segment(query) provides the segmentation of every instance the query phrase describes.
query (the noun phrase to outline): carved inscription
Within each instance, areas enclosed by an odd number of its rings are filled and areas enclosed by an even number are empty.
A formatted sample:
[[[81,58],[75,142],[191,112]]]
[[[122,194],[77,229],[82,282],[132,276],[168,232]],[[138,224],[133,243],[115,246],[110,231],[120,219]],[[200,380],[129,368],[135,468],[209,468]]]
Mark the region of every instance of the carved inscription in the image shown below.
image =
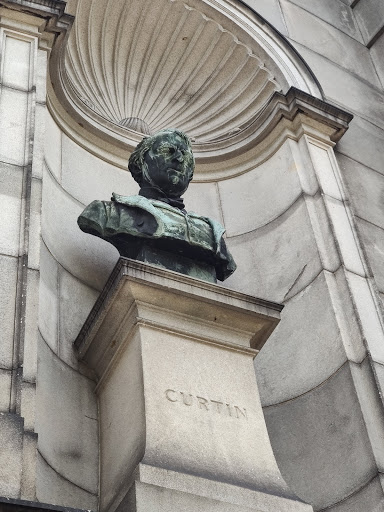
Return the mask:
[[[236,405],[217,400],[215,400],[172,389],[167,389],[165,392],[165,396],[167,400],[173,403],[177,403],[189,407],[197,407],[202,410],[220,415],[225,415],[237,419],[248,419],[246,409]]]

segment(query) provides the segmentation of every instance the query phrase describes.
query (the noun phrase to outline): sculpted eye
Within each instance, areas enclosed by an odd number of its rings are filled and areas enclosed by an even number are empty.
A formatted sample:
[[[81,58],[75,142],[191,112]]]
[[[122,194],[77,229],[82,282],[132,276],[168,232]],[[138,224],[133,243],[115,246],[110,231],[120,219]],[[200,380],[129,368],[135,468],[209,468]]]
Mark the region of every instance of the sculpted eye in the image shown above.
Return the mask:
[[[173,147],[167,145],[163,145],[162,148],[165,153],[172,154],[176,151],[175,150]]]

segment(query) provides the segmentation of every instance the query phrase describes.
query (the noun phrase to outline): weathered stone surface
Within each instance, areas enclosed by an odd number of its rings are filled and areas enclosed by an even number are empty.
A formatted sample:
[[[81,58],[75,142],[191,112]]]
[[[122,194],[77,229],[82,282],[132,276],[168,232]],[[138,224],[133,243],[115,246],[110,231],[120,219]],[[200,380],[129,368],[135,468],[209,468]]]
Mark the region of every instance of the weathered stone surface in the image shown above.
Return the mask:
[[[384,508],[384,502],[383,493],[379,477],[377,477],[371,480],[359,490],[352,495],[341,502],[327,509],[327,512],[361,512],[366,510],[368,511],[381,512]]]
[[[351,294],[351,290],[348,280],[348,274],[343,266],[341,266],[335,273],[325,272],[325,275],[335,316],[338,322],[345,352],[348,360],[359,364],[367,356],[367,351],[365,341],[361,336],[361,325],[356,315],[355,304],[352,299]]]
[[[370,355],[373,360],[384,364],[384,334],[382,326],[382,321],[381,312],[377,307],[376,297],[369,281],[365,278],[347,271],[345,273],[354,301],[357,317],[360,323],[362,337],[369,349]]]
[[[46,119],[46,111],[47,111],[45,103],[36,103],[35,107],[35,111],[34,140],[34,149],[32,161],[32,176],[38,179],[42,179],[43,174],[44,158],[44,145],[46,133],[45,121]]]
[[[349,213],[345,206],[344,201],[335,199],[325,196],[324,199],[335,237],[335,239],[338,245],[341,259],[347,270],[355,274],[362,276],[366,276],[366,270],[362,260],[358,244],[356,242],[356,236],[354,227],[351,223],[349,216]]]
[[[39,451],[52,468],[66,479],[90,493],[96,494],[98,485],[98,432],[96,399],[93,392],[95,383],[72,369],[54,355],[42,339],[39,344],[38,385],[37,401],[36,430],[38,434]],[[55,494],[58,490],[49,488],[49,481],[40,480],[37,485],[40,490],[45,487],[44,497],[38,497],[46,502],[63,503],[60,496]]]
[[[2,412],[0,414],[0,443],[1,447],[0,454],[0,492],[2,496],[7,496],[13,498],[18,498],[20,491],[21,474],[22,468],[22,454],[23,432],[23,421],[19,415]]]
[[[7,86],[12,87],[26,91],[28,91],[30,86],[30,65],[31,41],[19,39],[19,38],[7,34],[4,51],[3,75],[3,83]]]
[[[45,121],[46,125],[45,133],[44,156],[46,164],[49,170],[59,182],[61,179],[62,147],[61,141],[62,137],[61,131],[49,113],[50,112],[46,112],[46,117]]]
[[[335,272],[341,265],[341,258],[340,249],[337,245],[337,241],[335,237],[333,228],[326,202],[327,197],[323,190],[323,193],[319,192],[312,196],[305,196],[305,204],[309,220],[311,224],[310,230],[316,244],[320,260],[323,268],[330,272]],[[286,294],[285,298],[289,298],[295,292],[295,286]],[[342,215],[345,219],[345,210]],[[324,169],[323,164],[320,169]]]
[[[297,512],[299,507],[306,512],[313,511],[310,506],[290,499],[286,499],[281,496],[275,496],[243,487],[238,487],[218,481],[212,481],[192,475],[176,473],[170,470],[164,471],[162,469],[151,466],[140,464],[138,468],[136,480],[127,497],[129,503],[134,497],[136,484],[140,481],[145,484],[162,488],[166,491],[168,489],[198,496],[207,499],[207,506],[211,505],[211,500],[218,500],[222,507],[227,506],[238,506],[242,510],[262,510],[268,512],[275,512],[276,508],[280,511],[285,512]],[[126,500],[124,500],[118,510],[123,509],[127,506]],[[198,500],[199,505],[203,505],[203,500]],[[187,502],[192,498],[185,497]]]
[[[384,229],[383,203],[384,189],[384,175],[377,172],[343,155],[339,155],[338,159],[341,167],[346,184],[349,190],[354,213],[361,218],[374,224]]]
[[[143,385],[143,377],[139,362],[140,358],[140,344],[135,340],[129,346],[115,368],[114,378],[110,379],[107,385],[102,392],[99,400],[100,408],[101,464],[100,486],[101,506],[103,510],[113,503],[122,498],[129,487],[129,482],[132,473],[144,454],[146,441],[146,431],[144,395],[140,392]],[[173,437],[170,428],[169,433],[171,438]],[[120,486],[115,484],[120,481]]]
[[[340,152],[346,156],[353,159],[362,164],[384,174],[382,163],[382,149],[384,142],[384,130],[362,118],[358,116],[355,116],[347,132],[337,145],[336,155]],[[368,140],[370,141],[369,145],[365,142]]]
[[[36,85],[36,101],[40,103],[42,107],[46,107],[47,93],[47,66],[49,55],[47,51],[43,48],[39,48],[36,53],[36,66],[34,70],[35,74],[34,78]],[[66,25],[65,14],[58,23],[62,22],[62,30]]]
[[[39,334],[38,333],[38,311],[39,297],[40,275],[38,271],[29,269],[27,276],[27,294],[25,320],[24,348],[23,365],[23,378],[29,382],[35,382],[37,369],[37,342]]]
[[[137,185],[126,170],[117,168],[94,156],[75,143],[64,134],[62,136],[62,166],[61,183],[64,189],[71,194],[73,198],[85,205],[96,199],[109,199],[113,191],[127,196],[136,194],[138,190]]]
[[[377,470],[348,364],[346,365],[320,386],[294,400],[274,406],[263,408],[272,445],[282,473],[288,484],[301,498],[312,503],[316,510],[327,507],[347,497],[376,475]]]
[[[248,234],[227,239],[228,246],[238,264],[238,270],[235,275],[227,280],[226,284],[242,292],[267,297],[280,302],[300,291],[321,271],[322,267],[304,200],[300,198],[293,206],[274,221],[266,226]],[[298,239],[297,233],[302,234]],[[252,269],[251,274],[248,269]]]
[[[60,268],[59,275],[59,313],[60,317],[59,328],[59,342],[60,358],[75,369],[78,369],[79,363],[73,347],[73,343],[93,306],[99,294],[99,293],[85,284],[62,268]]]
[[[381,81],[382,87],[384,87],[384,64],[382,56],[384,52],[384,34],[379,37],[370,50],[372,59],[379,77]]]
[[[215,183],[197,183],[191,182],[184,196],[185,202],[188,207],[188,211],[195,212],[200,215],[213,218],[224,225],[223,216],[221,208],[217,184]]]
[[[282,313],[282,320],[255,361],[255,366],[262,404],[265,406],[289,400],[309,391],[323,382],[346,361],[346,356],[331,300],[325,276],[323,271],[316,279],[297,295],[288,301]],[[298,317],[301,321],[297,322]]]
[[[21,401],[20,414],[24,421],[24,428],[30,432],[34,432],[35,423],[36,403],[36,383],[29,383],[24,381],[21,385]]]
[[[279,30],[282,34],[286,35],[287,31],[284,20],[278,0],[245,0],[244,2],[267,20],[272,26]]]
[[[294,512],[298,510],[298,506],[307,512],[311,511],[310,507],[283,499],[275,497],[271,495],[264,499],[260,496],[261,503],[257,504],[257,497],[255,500],[255,507],[252,501],[248,505],[240,504],[234,504],[187,492],[180,492],[179,490],[162,488],[158,486],[140,482],[136,482],[131,489],[129,495],[117,512],[122,512],[126,509],[143,512],[167,512],[170,510],[181,510],[184,512],[194,512],[198,510],[202,512],[244,512],[259,511],[261,506],[267,512],[271,512],[278,508],[279,512]]]
[[[288,143],[285,143],[269,160],[253,170],[237,177],[219,182],[218,185],[223,212],[224,222],[229,237],[249,232],[267,224],[281,215],[291,206],[301,193],[301,188],[295,164]],[[279,183],[279,187],[274,187],[274,183]]]
[[[23,461],[22,476],[20,497],[24,500],[36,500],[36,470],[37,448],[37,436],[34,432],[25,430],[23,438]]]
[[[0,255],[0,267],[2,271],[0,273],[0,312],[1,316],[0,320],[1,328],[0,359],[0,367],[4,369],[12,369],[13,347],[14,323],[17,276],[17,259],[12,257],[4,256]]]
[[[98,500],[96,495],[90,493],[68,480],[64,478],[50,467],[40,454],[38,455],[37,462],[37,477],[36,494],[39,501],[47,503],[64,505],[78,509],[81,508],[88,511],[97,509]]]
[[[28,93],[7,87],[2,86],[0,105],[0,160],[12,164],[23,166],[25,163],[25,149],[27,122],[28,106]]]
[[[364,247],[368,258],[369,263],[379,291],[384,292],[384,272],[382,255],[384,251],[384,229],[377,226],[369,222],[367,222],[361,219],[357,219],[357,223],[361,237],[364,243]]]
[[[90,289],[86,283],[100,289],[113,264],[113,258],[117,259],[117,253],[113,251],[110,266],[102,262],[110,256],[104,254],[102,242],[95,241],[94,247],[87,237],[76,236],[74,220],[81,207],[69,198],[65,189],[59,187],[56,195],[52,196],[52,204],[48,207],[48,199],[44,206],[43,215],[47,214],[44,222],[46,227],[50,224],[44,235],[50,235],[49,249],[60,260],[60,264],[71,273],[67,275],[65,269],[61,271],[68,277],[60,281],[61,288],[58,296],[66,301],[64,308],[60,311],[58,328],[59,336],[58,352],[67,363],[73,362],[69,340],[73,337],[81,315],[85,315],[86,304],[90,304]],[[307,292],[315,283],[309,284],[321,267],[316,253],[313,249],[315,242],[311,235],[304,235],[304,241],[295,239],[301,238],[302,230],[310,229],[310,223],[303,220],[290,229],[291,236],[279,236],[280,231],[275,223],[269,231],[265,230],[260,238],[261,245],[251,235],[232,239],[238,246],[240,251],[244,256],[241,263],[249,266],[239,271],[242,275],[233,279],[230,285],[240,290],[247,288],[250,293],[256,293],[269,298],[284,299],[288,301],[285,313],[289,312],[290,303],[296,301],[301,294],[305,297]],[[306,13],[306,22],[298,29],[299,24],[295,24],[295,38],[315,51],[334,61],[335,67],[346,66],[354,73],[360,74],[363,79],[372,81],[369,60],[366,49],[362,54],[357,49],[359,44],[345,37],[345,33],[358,38],[351,22],[349,6],[353,0],[343,0],[347,10],[339,10],[339,0],[293,0],[293,3],[312,13]],[[370,179],[374,172],[367,168],[372,167],[383,174],[383,145],[384,139],[382,130],[373,124],[356,116],[350,128],[338,145],[341,151],[346,152],[350,157],[360,161],[365,167],[353,168],[353,188],[347,198],[359,205],[359,214],[381,227],[383,215],[380,218],[380,207],[379,195],[381,191],[380,180]],[[105,191],[110,190],[110,175],[122,176],[121,180],[113,178],[116,183],[125,183],[124,172],[104,164],[69,141],[64,157],[69,166],[66,170],[65,184],[70,192],[76,195],[76,183],[80,182],[82,196],[76,196],[81,202],[85,202],[82,198],[93,188],[97,189],[99,198],[104,198]],[[337,89],[337,96],[333,94],[334,101],[365,116],[370,115],[376,106],[374,101],[370,101],[371,93],[369,87],[361,89],[362,98],[358,98],[358,92],[350,99],[351,92],[358,90],[352,83],[356,78],[351,72],[338,89],[336,84],[330,87],[329,83],[340,81],[340,77],[324,58],[316,67],[317,78],[329,90]],[[1,320],[2,333],[1,346],[9,350],[12,337],[14,319],[13,314],[13,292],[15,288],[15,283],[8,274],[2,281],[8,288],[0,288],[0,305],[5,307],[6,321]],[[364,232],[368,241],[367,245],[368,263],[383,291],[382,264],[382,243],[383,235],[380,230],[368,228]],[[196,191],[191,199],[195,204],[191,205],[191,209],[219,219],[216,214],[217,209],[213,189],[218,185],[210,183],[193,185]],[[49,137],[47,144],[47,161],[52,173],[59,182],[61,175],[61,136],[55,124],[51,123],[46,129]],[[335,507],[344,511],[350,509],[354,512],[370,512],[379,506],[379,497],[380,490],[378,482],[373,492],[357,491],[356,504],[353,497]],[[251,4],[280,30],[286,33],[279,6],[288,3],[275,0],[252,0]],[[31,310],[26,323],[26,336],[32,342],[25,345],[24,364],[24,375],[29,379],[33,379],[35,370],[33,362],[36,355],[31,333],[35,334],[33,322],[33,304],[26,305]],[[272,211],[274,207],[282,209],[285,191],[292,192],[287,181],[281,180],[285,188],[273,204],[253,203],[253,197],[246,198],[250,205],[243,210],[255,212],[252,222],[256,223],[259,216],[258,206],[264,206],[262,213]],[[12,71],[13,80],[20,85],[25,84],[26,57],[18,58],[7,58],[7,69],[18,67],[19,72]],[[278,169],[270,169],[264,164],[265,172],[277,176],[276,181],[263,181],[262,186],[266,191],[258,191],[260,196],[270,196],[269,190],[278,188],[279,182],[278,177],[282,175],[286,164],[282,161]],[[307,355],[306,344],[314,343],[313,332],[317,332],[318,322],[321,323],[321,318],[317,318],[311,325],[308,321],[307,340],[300,330],[300,347],[294,347],[297,352]],[[370,50],[379,73],[382,65],[382,55],[384,50],[381,37]],[[7,208],[0,231],[18,230],[18,222],[12,228],[8,221],[8,213],[13,212],[8,203],[3,204]],[[30,245],[29,262],[34,268],[38,269],[38,245]],[[46,80],[41,74],[36,93],[38,102],[46,101],[44,84]],[[356,329],[351,334],[351,341],[357,345],[353,350],[356,354],[360,354],[358,345],[363,343],[363,338]],[[230,198],[226,205],[227,216],[231,225],[236,214],[237,206],[230,203]],[[39,49],[38,59],[34,61],[39,75],[44,63],[42,56],[46,57],[49,53]],[[313,354],[318,356],[318,351],[326,346],[330,339],[326,337],[319,339]],[[74,489],[63,482],[57,484],[55,488],[66,489],[67,494],[76,496]],[[282,383],[294,378],[288,367],[285,373],[280,376]],[[69,218],[72,226],[64,235],[58,231]],[[315,376],[324,369],[328,363],[324,358],[314,372]],[[331,345],[330,354],[337,353],[342,341],[335,338],[336,346]],[[14,150],[13,139],[10,145],[2,144],[0,150],[4,152]],[[315,47],[308,34],[308,30],[313,31],[319,44]],[[330,307],[329,303],[319,305],[319,312],[327,312]],[[38,218],[32,215],[32,230],[35,235]],[[217,160],[217,176],[219,176],[224,162]],[[364,391],[364,397],[359,401],[362,407],[369,402]],[[1,269],[7,274],[9,267],[0,260]],[[96,166],[97,184],[92,183],[93,170]],[[299,308],[295,312],[300,320],[306,323]],[[353,313],[348,309],[344,314],[353,321]],[[282,271],[284,275],[280,279],[278,265],[282,261]],[[242,89],[235,82],[234,89],[237,95]],[[378,123],[383,115],[379,112],[373,123]],[[27,301],[31,301],[30,295],[35,293],[28,289]],[[6,289],[12,291],[7,298],[3,298]],[[361,7],[370,3],[366,0],[360,0]],[[325,30],[323,21],[333,24]],[[79,30],[78,35],[85,36],[89,32]],[[212,33],[208,29],[207,40],[212,39]],[[272,248],[281,243],[275,255]],[[49,304],[46,313],[47,317],[52,311]],[[324,463],[324,467],[333,462],[332,458]],[[40,119],[36,118],[37,128],[41,127]],[[290,5],[289,12],[299,11]],[[70,115],[65,116],[64,123],[69,122]],[[323,485],[324,497],[329,490]],[[331,251],[331,244],[326,244],[328,253]],[[377,374],[381,375],[382,367],[378,366]],[[347,432],[344,442],[348,445],[349,441]],[[340,37],[334,27],[341,29]],[[363,69],[368,71],[365,78],[362,73]],[[86,146],[88,142],[84,139],[80,142]],[[340,298],[347,299],[347,295],[343,293]],[[17,188],[12,186],[11,196]],[[69,299],[73,297],[73,304],[69,305]],[[57,322],[57,309],[53,320]],[[311,169],[304,166],[304,173]],[[269,242],[272,249],[265,249]],[[282,358],[279,351],[275,358]],[[39,151],[35,143],[33,151]],[[293,336],[290,331],[290,347]],[[291,390],[283,388],[283,394]],[[118,68],[123,74],[125,67]],[[21,106],[14,103],[10,108]],[[311,379],[310,371],[305,377]],[[303,376],[298,371],[298,380]],[[72,6],[76,3],[71,1],[67,2]],[[177,2],[166,2],[176,6]],[[380,99],[376,109],[380,110]],[[110,30],[111,38],[116,35]],[[38,107],[45,108],[42,102]],[[38,213],[38,204],[34,212]],[[263,253],[267,258],[263,262]],[[331,368],[334,361],[329,361]],[[226,32],[223,36],[230,38]],[[77,279],[83,280],[85,286]],[[54,209],[63,212],[58,214]],[[342,49],[338,50],[342,41]],[[73,125],[65,128],[73,129]],[[241,224],[237,232],[241,232]],[[377,10],[374,14],[378,19]],[[281,339],[282,347],[285,340]],[[18,240],[17,235],[12,240]],[[303,305],[303,311],[308,310]],[[38,155],[34,155],[35,162]],[[222,81],[216,80],[219,85]],[[70,315],[73,314],[73,323]],[[5,385],[4,392],[8,391]],[[360,100],[362,105],[357,105]],[[70,159],[73,152],[74,158]],[[3,190],[1,181],[0,189]],[[72,278],[72,273],[77,276]],[[62,498],[65,498],[63,490]],[[377,497],[377,503],[373,497]],[[319,21],[317,16],[323,20]],[[323,437],[325,443],[327,438]]]
[[[310,66],[315,74],[321,78],[321,83],[327,99],[350,111],[359,115],[369,121],[370,120],[380,128],[384,128],[384,111],[383,94],[377,89],[366,83],[319,54],[309,49],[298,43],[291,41],[295,47]]]
[[[376,381],[378,386],[378,388],[382,397],[384,390],[384,365],[379,363],[373,362],[372,361],[372,366],[375,376]],[[381,294],[381,297],[384,298],[383,294]]]
[[[77,219],[83,207],[69,197],[64,191],[50,176],[46,170],[44,179],[42,209],[42,236],[49,249],[70,273],[97,289],[101,289],[118,258],[118,253],[116,249],[106,242],[82,233],[77,226]]]
[[[67,50],[71,57],[71,66],[65,66],[74,93],[70,99],[86,110],[91,109],[102,114],[94,124],[100,126],[101,116],[105,119],[108,132],[116,127],[120,147],[128,138],[131,148],[137,140],[137,135],[132,141],[132,132],[122,133],[121,120],[137,115],[154,132],[167,127],[177,127],[199,140],[213,142],[230,138],[244,123],[248,124],[254,113],[261,110],[274,90],[281,88],[281,82],[292,82],[282,77],[287,71],[277,63],[283,55],[270,49],[276,39],[285,48],[285,42],[256,16],[252,16],[243,5],[231,4],[226,10],[215,4],[202,4],[195,0],[189,5],[168,3],[160,0],[145,15],[141,3],[112,4],[108,23],[103,23],[104,11],[91,8],[91,4],[84,5],[81,17],[77,17],[78,34],[82,33],[80,45],[71,38]],[[259,0],[252,3],[256,9],[272,15],[279,27],[284,32],[278,0]],[[107,36],[114,32],[117,19],[126,19],[125,28],[118,40]],[[168,44],[179,28],[186,39],[178,38]],[[93,27],[91,40],[84,36],[88,31],[89,22]],[[103,50],[104,59],[97,58],[101,49],[101,40],[105,42]],[[122,70],[126,68],[128,58],[131,72],[126,75]],[[150,36],[161,28],[154,44]],[[273,66],[271,72],[263,59]],[[259,38],[270,40],[258,44]],[[140,77],[138,88],[134,76]],[[89,59],[95,62],[95,66],[89,66]],[[135,28],[142,27],[135,37]]]
[[[350,364],[351,373],[360,403],[372,449],[377,466],[379,472],[383,473],[384,463],[384,412],[382,406],[382,400],[380,394],[380,388],[378,388],[374,373],[375,369],[374,362],[373,364],[367,356],[361,364]]]
[[[340,8],[340,2],[336,0],[327,0],[327,4],[333,4],[333,17],[329,11],[324,10],[324,6],[315,0],[310,2],[311,7],[329,15],[329,19],[324,21],[308,12],[308,0],[295,0],[293,3],[301,6],[297,7],[287,0],[282,0],[285,19],[287,24],[290,38],[325,57],[375,86],[380,85],[376,72],[371,59],[369,49],[360,42],[361,37],[355,27],[351,13],[346,7]],[[340,25],[336,29],[333,25],[337,25],[338,20]],[[356,42],[350,36],[357,37]],[[329,20],[334,20],[330,25]],[[340,30],[344,29],[346,33]]]
[[[58,263],[49,251],[45,244],[42,244],[41,249],[39,295],[39,329],[45,341],[56,354],[58,351]]]
[[[365,43],[368,45],[382,28],[384,21],[384,4],[379,0],[364,0],[357,3],[354,8],[354,13],[362,31]]]
[[[30,211],[28,235],[28,267],[32,269],[39,269],[40,261],[41,226],[41,211],[42,189],[42,180],[40,179],[32,178],[30,204]]]
[[[316,0],[281,0],[282,10],[286,21],[288,25],[289,35],[292,36],[290,24],[288,20],[292,12],[290,4],[295,4],[306,10],[310,15],[311,24],[316,24],[319,20],[323,20],[335,28],[340,32],[347,34],[358,41],[362,42],[362,38],[359,30],[356,25],[352,9],[349,6],[352,1],[347,0],[344,2],[348,7],[341,4],[342,0],[324,0],[320,3]],[[344,54],[349,51],[354,42],[349,40],[348,45]],[[317,40],[317,49],[320,49],[320,43],[323,48],[324,39],[321,41]],[[315,33],[309,45],[310,47],[316,39]],[[300,26],[304,34],[308,27]]]
[[[6,370],[0,369],[0,411],[1,413],[10,411],[9,410],[10,401],[11,383],[12,374],[11,370]]]
[[[2,206],[2,221],[0,224],[0,253],[14,256],[18,255],[20,242],[19,238],[22,190],[23,180],[23,169],[19,167],[0,162],[0,198]]]

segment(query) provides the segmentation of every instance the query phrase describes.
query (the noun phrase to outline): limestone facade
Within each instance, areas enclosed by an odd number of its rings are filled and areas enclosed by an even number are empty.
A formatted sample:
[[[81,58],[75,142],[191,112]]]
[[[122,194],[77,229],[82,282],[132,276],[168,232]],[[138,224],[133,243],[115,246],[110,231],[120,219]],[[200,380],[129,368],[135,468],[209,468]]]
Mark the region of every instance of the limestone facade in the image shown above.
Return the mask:
[[[384,467],[384,333],[383,329],[384,177],[384,14],[382,0],[167,0],[156,1],[132,0],[0,0],[0,189],[3,221],[0,225],[0,298],[1,320],[0,369],[0,496],[96,510],[98,504],[99,478],[98,403],[94,392],[96,376],[79,360],[72,345],[118,258],[116,249],[78,230],[75,219],[92,199],[109,199],[111,193],[137,194],[137,187],[125,168],[130,152],[144,132],[172,125],[192,135],[197,163],[196,175],[185,197],[187,209],[219,220],[227,229],[226,241],[239,267],[224,287],[284,304],[281,322],[255,360],[256,377],[272,447],[281,472],[291,489],[317,511],[377,512],[384,509],[383,473]]]

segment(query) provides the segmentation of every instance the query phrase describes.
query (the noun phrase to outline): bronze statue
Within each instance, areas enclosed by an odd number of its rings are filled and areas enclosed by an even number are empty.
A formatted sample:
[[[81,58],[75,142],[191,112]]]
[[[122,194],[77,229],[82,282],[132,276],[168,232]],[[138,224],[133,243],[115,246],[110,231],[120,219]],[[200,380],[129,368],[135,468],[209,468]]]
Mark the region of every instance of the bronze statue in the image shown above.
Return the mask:
[[[87,206],[78,219],[78,225],[83,231],[100,237],[114,245],[122,256],[154,264],[195,277],[211,281],[223,280],[233,273],[236,268],[233,258],[227,249],[223,237],[224,229],[218,222],[185,210],[182,195],[186,190],[193,176],[195,163],[189,138],[182,131],[167,129],[143,139],[130,157],[128,167],[140,187],[139,195],[127,197],[113,194],[110,202],[96,200]]]

